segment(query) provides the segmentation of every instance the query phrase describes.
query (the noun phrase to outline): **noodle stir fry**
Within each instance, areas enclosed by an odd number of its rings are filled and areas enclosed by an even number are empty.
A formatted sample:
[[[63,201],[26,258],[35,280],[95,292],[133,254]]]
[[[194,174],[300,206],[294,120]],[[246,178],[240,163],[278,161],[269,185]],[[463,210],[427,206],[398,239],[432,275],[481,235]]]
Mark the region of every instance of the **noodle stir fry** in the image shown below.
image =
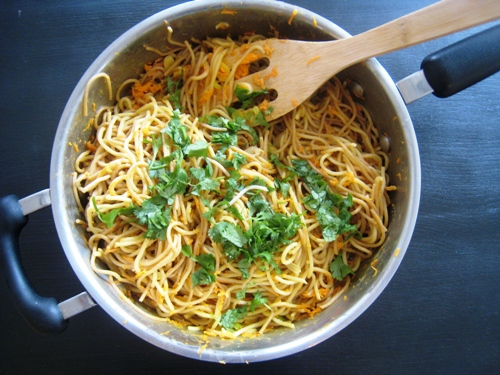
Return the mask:
[[[171,320],[209,335],[230,338],[260,334],[278,327],[294,328],[294,322],[317,314],[343,296],[360,264],[384,243],[388,216],[388,180],[386,173],[388,158],[378,144],[379,134],[366,110],[352,99],[345,83],[334,77],[310,99],[285,116],[268,124],[264,117],[273,107],[266,98],[265,76],[251,88],[236,86],[234,81],[259,69],[260,59],[273,53],[268,48],[251,45],[263,36],[244,36],[238,40],[218,39],[180,43],[172,42],[169,29],[169,42],[175,46],[147,65],[140,78],[127,80],[117,89],[115,106],[98,109],[94,118],[95,136],[86,143],[87,149],[76,160],[73,187],[84,219],[78,222],[86,228],[94,272],[107,276],[118,292],[126,295],[141,312],[156,320]]]

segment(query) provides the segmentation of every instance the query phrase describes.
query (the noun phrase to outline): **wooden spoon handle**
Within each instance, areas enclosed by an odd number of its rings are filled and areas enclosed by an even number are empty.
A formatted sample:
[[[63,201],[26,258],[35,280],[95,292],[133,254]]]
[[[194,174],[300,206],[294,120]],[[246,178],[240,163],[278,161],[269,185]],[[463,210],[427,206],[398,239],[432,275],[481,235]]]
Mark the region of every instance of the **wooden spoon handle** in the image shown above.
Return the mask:
[[[352,63],[361,61],[434,39],[500,18],[500,0],[443,0],[436,3],[353,37],[345,45],[349,48],[343,60]]]

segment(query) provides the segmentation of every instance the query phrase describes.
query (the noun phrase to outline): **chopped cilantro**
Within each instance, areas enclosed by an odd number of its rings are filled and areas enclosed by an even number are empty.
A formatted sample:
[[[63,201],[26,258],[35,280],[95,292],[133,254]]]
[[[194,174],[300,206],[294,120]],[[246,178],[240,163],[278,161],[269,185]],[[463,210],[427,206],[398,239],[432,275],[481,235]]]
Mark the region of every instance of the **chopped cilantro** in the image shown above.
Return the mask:
[[[245,131],[249,133],[253,140],[252,144],[257,144],[260,138],[254,128],[248,125],[244,117],[240,116],[230,120],[222,117],[214,116],[209,116],[206,120],[209,125],[212,126],[227,129],[227,132],[212,132],[212,143],[220,143],[228,145],[237,145],[237,132],[241,131]]]
[[[339,194],[331,192],[327,183],[320,174],[313,170],[305,160],[292,160],[293,168],[296,174],[302,178],[305,182],[311,193],[303,199],[304,204],[311,210],[315,211],[317,218],[321,225],[323,237],[326,241],[331,242],[335,240],[340,234],[345,236],[344,241],[352,235],[359,236],[359,231],[355,225],[350,224],[350,220],[352,215],[349,211],[353,204],[352,197],[349,193],[346,199]]]
[[[237,322],[242,319],[246,317],[248,313],[248,306],[244,304],[244,306],[232,309],[227,310],[226,312],[222,314],[220,321],[220,325],[226,329],[231,331],[240,327],[240,326]]]
[[[228,242],[238,247],[243,247],[247,243],[247,239],[242,230],[241,227],[236,224],[228,222],[223,221],[217,223],[210,229],[208,233],[211,238],[216,242]]]
[[[167,202],[170,206],[174,201],[175,195],[179,194],[183,195],[187,189],[188,183],[188,175],[186,171],[182,166],[182,161],[178,158],[176,162],[176,166],[172,172],[166,170],[162,173],[158,175],[158,184],[153,186],[153,189],[156,190],[159,195],[166,199]]]
[[[218,191],[220,184],[218,180],[212,178],[213,171],[212,167],[209,162],[205,168],[190,168],[190,172],[193,177],[198,181],[196,184],[192,184],[193,188],[190,193],[194,195],[200,196],[201,191]]]
[[[331,263],[330,267],[330,271],[333,277],[338,280],[342,280],[348,275],[353,273],[352,269],[347,265],[343,263],[342,256],[342,254],[338,254],[334,261]]]
[[[92,197],[92,201],[94,208],[95,209],[99,219],[104,223],[105,223],[108,228],[112,227],[117,216],[122,215],[130,215],[133,211],[136,208],[131,204],[129,208],[124,208],[114,209],[110,211],[107,213],[102,213],[99,209],[96,203],[95,197]]]
[[[169,95],[168,99],[170,100],[174,107],[174,109],[183,110],[183,107],[181,103],[181,91],[183,83],[182,77],[177,81],[172,80],[171,77],[167,77],[167,88]]]
[[[181,247],[181,251],[183,254],[197,263],[202,267],[193,273],[192,276],[193,287],[196,287],[198,285],[208,285],[215,282],[216,278],[214,274],[215,268],[215,257],[211,254],[205,253],[195,257],[192,252],[191,247],[187,245]]]
[[[247,304],[236,308],[230,309],[221,315],[220,325],[226,329],[232,331],[241,327],[238,321],[244,319],[248,315],[248,311],[254,312],[256,307],[263,305],[267,302],[267,298],[263,297],[261,292],[257,291],[254,295],[253,299],[250,304]],[[242,293],[238,292],[237,294],[237,298],[241,299],[245,297],[245,292],[243,289]]]
[[[250,305],[250,309],[253,313],[255,310],[255,308],[264,304],[267,302],[267,298],[263,297],[261,292],[260,290],[256,292],[252,301]]]
[[[163,144],[163,138],[162,134],[160,134],[156,137],[153,133],[153,135],[151,135],[151,140],[145,140],[142,142],[152,144],[153,153],[151,162],[152,160],[153,162],[156,158],[159,150],[162,146]]]
[[[146,238],[165,240],[166,238],[166,231],[171,219],[170,209],[166,207],[167,200],[161,196],[157,195],[143,202],[141,206],[134,209],[133,213],[136,217],[139,223],[147,226],[148,230],[145,234]]]
[[[244,165],[247,163],[247,159],[246,158],[243,154],[235,152],[232,156],[231,163],[234,168],[234,169],[238,170]]]
[[[227,222],[221,222],[217,223],[210,229],[208,234],[214,242],[221,243],[226,255],[231,259],[239,259],[238,266],[244,278],[248,277],[251,263],[260,259],[274,268],[277,273],[281,272],[272,255],[284,244],[288,244],[297,231],[302,225],[300,216],[296,214],[287,215],[280,213],[274,212],[270,205],[259,193],[249,198],[248,205],[250,216],[250,227],[244,234],[241,227],[236,224]]]
[[[268,94],[268,90],[264,89],[265,90],[258,90],[250,92],[249,90],[242,86],[238,85],[235,89],[235,95],[240,102],[241,102],[241,108],[243,109],[247,109],[253,106],[254,106],[255,99],[260,96],[266,95]]]
[[[204,140],[199,139],[201,140],[198,140],[194,143],[187,145],[184,150],[186,156],[191,157],[205,157],[207,156],[208,148],[208,143]]]
[[[173,115],[171,119],[165,128],[161,130],[161,132],[167,134],[171,139],[174,145],[178,146],[181,150],[182,149],[190,144],[190,140],[187,134],[187,126],[183,125],[180,119],[180,110],[174,110]]]

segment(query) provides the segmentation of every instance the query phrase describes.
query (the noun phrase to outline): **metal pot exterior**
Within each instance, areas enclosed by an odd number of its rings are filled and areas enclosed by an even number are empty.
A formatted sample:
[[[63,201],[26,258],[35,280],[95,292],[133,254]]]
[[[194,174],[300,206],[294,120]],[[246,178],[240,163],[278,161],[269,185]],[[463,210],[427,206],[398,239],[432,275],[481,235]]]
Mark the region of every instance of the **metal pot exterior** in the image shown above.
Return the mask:
[[[151,16],[122,35],[99,56],[82,77],[72,94],[61,117],[54,143],[51,162],[50,192],[56,228],[68,260],[83,285],[95,301],[121,325],[148,342],[168,351],[192,358],[215,362],[236,363],[263,361],[290,355],[322,342],[346,327],[373,303],[392,278],[403,258],[415,226],[420,196],[420,162],[416,138],[408,112],[391,78],[378,62],[373,59],[345,70],[338,76],[353,80],[364,89],[362,104],[368,109],[381,133],[390,140],[390,182],[398,187],[391,195],[391,216],[386,242],[373,258],[378,260],[376,274],[368,264],[359,271],[344,300],[337,302],[315,317],[297,323],[295,329],[280,329],[255,338],[228,340],[212,337],[205,347],[199,335],[171,324],[146,318],[138,312],[139,307],[117,295],[107,280],[95,274],[90,266],[90,251],[84,238],[86,233],[75,223],[79,215],[72,191],[72,174],[77,153],[68,143],[77,144],[81,151],[91,132],[84,130],[90,117],[83,117],[82,104],[85,87],[92,76],[101,72],[108,73],[115,89],[125,79],[137,76],[141,66],[156,55],[143,49],[145,44],[161,49],[166,42],[165,20],[174,29],[174,40],[183,41],[191,38],[224,37],[229,33],[234,37],[247,31],[269,35],[271,24],[282,36],[293,39],[324,40],[350,37],[347,32],[324,18],[304,9],[277,1],[262,0],[245,2],[235,1],[201,0],[181,4]],[[103,81],[95,81],[89,94],[89,103],[95,103],[96,107],[109,104],[106,88]],[[223,21],[231,24],[228,30],[217,30],[214,25]],[[223,9],[235,10],[235,15],[220,14]],[[292,22],[288,22],[295,9],[297,13]]]

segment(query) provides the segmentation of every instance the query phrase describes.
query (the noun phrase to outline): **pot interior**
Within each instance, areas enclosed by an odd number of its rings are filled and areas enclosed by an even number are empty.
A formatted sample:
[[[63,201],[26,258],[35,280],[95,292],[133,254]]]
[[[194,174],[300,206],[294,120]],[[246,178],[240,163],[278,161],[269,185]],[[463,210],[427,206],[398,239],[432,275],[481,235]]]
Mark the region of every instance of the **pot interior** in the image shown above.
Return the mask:
[[[60,121],[53,148],[50,185],[54,216],[59,236],[68,259],[81,282],[96,302],[120,324],[145,340],[163,349],[188,357],[217,362],[248,362],[268,360],[292,354],[325,340],[345,327],[363,312],[383,290],[399,266],[408,245],[416,219],[420,190],[420,164],[415,134],[406,108],[389,76],[374,58],[345,70],[338,76],[357,82],[363,89],[363,99],[358,99],[370,112],[377,127],[390,141],[390,182],[398,187],[391,194],[390,221],[386,242],[378,252],[361,267],[345,297],[312,318],[297,323],[295,329],[280,329],[255,338],[228,340],[206,337],[169,323],[153,321],[140,314],[137,307],[119,297],[107,281],[94,273],[90,265],[90,251],[84,239],[85,233],[75,222],[80,215],[73,196],[71,176],[78,153],[66,146],[70,141],[82,150],[91,133],[84,129],[93,113],[91,106],[110,105],[104,79],[94,82],[89,92],[89,116],[83,117],[82,108],[85,86],[92,76],[101,72],[109,74],[114,90],[125,79],[138,76],[144,64],[158,56],[144,49],[144,44],[164,51],[167,43],[165,21],[174,29],[173,39],[181,42],[193,38],[237,36],[249,31],[269,36],[275,28],[282,37],[305,40],[328,40],[350,36],[345,31],[320,16],[303,9],[276,1],[260,1],[244,2],[204,0],[182,4],[154,15],[126,32],[100,55],[80,80],[68,102]],[[220,21],[229,23],[229,29],[219,31],[215,27]],[[289,20],[295,9],[298,13],[289,24]],[[376,259],[376,270],[369,265]],[[234,10],[234,14],[221,11],[225,9]]]

